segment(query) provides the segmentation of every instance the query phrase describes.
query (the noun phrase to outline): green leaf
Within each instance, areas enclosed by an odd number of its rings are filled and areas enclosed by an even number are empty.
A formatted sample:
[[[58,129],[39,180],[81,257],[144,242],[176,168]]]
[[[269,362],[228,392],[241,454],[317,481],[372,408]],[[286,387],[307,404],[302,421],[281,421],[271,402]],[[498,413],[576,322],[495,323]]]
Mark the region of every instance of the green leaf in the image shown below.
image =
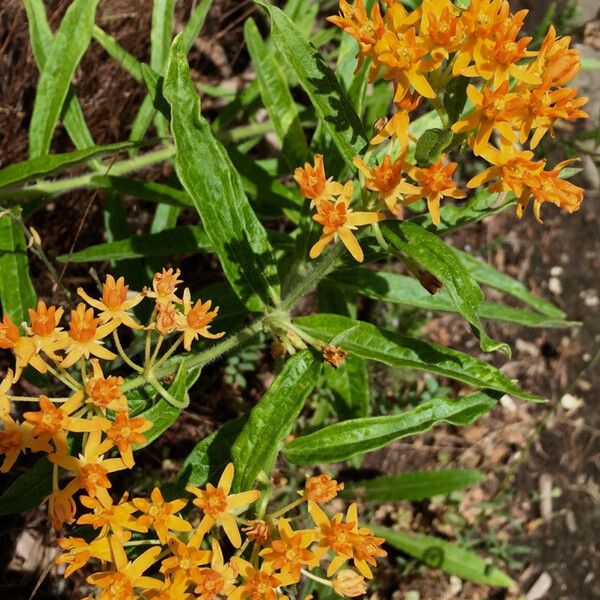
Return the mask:
[[[124,49],[114,38],[99,27],[95,25],[93,29],[93,37],[111,57],[117,61],[137,82],[143,82],[142,69],[142,64],[139,60]]]
[[[180,497],[188,484],[198,487],[203,487],[209,482],[216,482],[227,464],[231,461],[231,449],[234,442],[241,431],[246,421],[246,417],[239,417],[226,423],[198,443],[183,462],[175,480],[168,482],[163,488],[166,497],[173,498]]]
[[[175,0],[153,0],[151,39],[151,50],[150,67],[159,73],[162,73],[167,63],[173,34]]]
[[[254,21],[250,18],[244,23],[244,35],[248,50],[257,73],[261,95],[266,109],[282,144],[282,151],[291,169],[303,164],[308,158],[308,148],[296,106],[288,86],[284,71],[263,40]]]
[[[69,168],[88,161],[94,158],[119,152],[133,146],[129,141],[102,146],[95,146],[66,153],[45,155],[9,165],[0,170],[0,188],[12,186],[40,177],[56,173]]]
[[[415,158],[418,165],[422,167],[428,166],[438,161],[441,154],[449,145],[453,137],[453,133],[448,130],[434,128],[426,131],[420,136],[417,142],[415,152]]]
[[[363,418],[344,421],[327,426],[310,434],[296,438],[284,447],[284,455],[289,462],[299,465],[336,462],[348,459],[356,455],[379,449],[398,439],[425,432],[438,423],[447,422],[456,425],[468,425],[492,408],[500,394],[478,392],[455,400],[438,398],[396,415]]]
[[[48,52],[53,42],[53,36],[47,20],[43,0],[23,0],[29,24],[29,35],[35,61],[40,72],[44,69]],[[72,85],[67,94],[66,107],[64,111],[63,122],[69,136],[78,149],[88,148],[94,146],[94,141],[87,127],[81,107],[76,97]]]
[[[534,308],[543,314],[554,319],[563,319],[566,315],[565,313],[549,301],[533,294],[523,284],[511,277],[497,270],[487,263],[461,250],[453,249],[460,261],[476,280],[488,286],[502,291],[509,294]]]
[[[422,268],[431,273],[442,283],[461,314],[470,323],[475,334],[479,340],[481,349],[488,352],[499,350],[510,357],[510,348],[507,344],[495,341],[487,335],[478,315],[479,307],[484,298],[480,287],[458,259],[454,251],[435,235],[413,223],[405,221],[400,223],[384,223],[382,229],[385,237],[394,247],[410,257]]]
[[[47,154],[49,149],[52,136],[69,90],[70,83],[79,62],[90,43],[93,29],[95,12],[99,0],[75,0],[67,10],[46,57],[38,84],[29,130],[29,151],[32,158]]]
[[[165,95],[171,106],[173,135],[177,146],[176,169],[181,182],[192,198],[220,260],[224,271],[232,286],[251,311],[259,311],[266,305],[279,302],[279,287],[274,252],[268,241],[266,231],[252,210],[243,189],[241,180],[222,145],[215,139],[207,122],[199,113],[199,100],[189,74],[189,69],[180,36],[174,41],[164,88]]]
[[[459,76],[450,80],[447,85],[444,95],[443,103],[451,123],[455,123],[460,117],[465,107],[467,100],[467,86],[470,78]]]
[[[28,319],[27,309],[35,306],[37,296],[30,277],[26,240],[23,230],[15,220],[16,216],[5,215],[0,217],[0,301],[2,305],[2,311],[10,316],[17,325]]]
[[[372,324],[337,315],[319,314],[295,319],[295,323],[310,335],[325,342],[329,342],[339,336],[336,344],[349,353],[366,359],[378,361],[391,367],[415,369],[434,373],[460,381],[475,387],[491,389],[533,401],[541,401],[543,398],[522,390],[506,376],[493,366],[469,355],[440,345],[404,336],[379,328]],[[351,330],[347,336],[341,335]]]
[[[416,501],[439,495],[446,494],[473,486],[484,479],[483,474],[477,470],[465,469],[445,469],[447,470],[403,472],[397,475],[384,476],[373,479],[356,482],[347,482],[341,495],[345,498],[352,499],[358,498],[362,500],[374,502],[401,501]]]
[[[321,54],[310,44],[288,16],[278,8],[258,0],[256,1],[269,12],[272,26],[272,40],[307,93],[318,115],[349,168],[353,168],[352,160],[357,155],[362,153],[368,142],[360,119],[354,110],[347,94]]]
[[[443,287],[434,296],[426,291],[418,281],[412,277],[358,267],[333,272],[329,275],[327,280],[338,285],[340,290],[348,290],[376,300],[418,307],[423,309],[458,313],[459,310]],[[481,318],[485,319],[515,323],[530,327],[568,327],[579,326],[577,322],[568,321],[558,318],[553,318],[526,310],[509,306],[502,304],[483,301],[480,305],[478,313]]]
[[[237,488],[242,490],[250,489],[261,472],[269,476],[274,462],[284,439],[290,432],[308,397],[315,385],[321,369],[322,360],[309,349],[296,354],[289,359],[268,390],[251,412],[245,425],[232,447],[232,455],[235,466],[235,479]]]
[[[191,49],[204,24],[208,12],[212,4],[212,0],[201,0],[201,2],[197,5],[184,27],[182,33],[182,42],[187,53]]]
[[[57,258],[60,262],[83,263],[110,260],[122,260],[140,258],[161,257],[182,254],[195,254],[201,251],[212,251],[212,245],[208,236],[201,226],[179,226],[156,233],[132,237],[127,239],[95,245],[69,255],[62,255]]]
[[[369,408],[369,382],[366,364],[363,359],[353,355],[349,355],[343,364],[336,369],[329,365],[325,365],[325,385],[333,393],[335,413],[340,420],[366,416]]]
[[[416,533],[399,532],[378,526],[370,526],[375,535],[385,538],[389,544],[407,554],[424,562],[430,567],[439,569],[463,579],[486,585],[497,587],[509,587],[517,584],[508,575],[475,553],[464,549],[454,544],[435,537]]]
[[[146,410],[136,415],[136,417],[142,417],[154,423],[151,428],[143,434],[146,439],[145,443],[133,447],[134,450],[138,450],[149,445],[169,428],[179,416],[184,408],[178,408],[161,397],[158,402]],[[175,379],[168,390],[169,394],[179,402],[189,403],[189,398],[187,393],[188,387],[188,377],[190,380],[195,376],[189,374],[184,360],[180,365]]]
[[[48,459],[44,456],[23,474],[14,481],[0,497],[0,516],[4,516],[36,508],[40,504],[52,493],[52,480],[53,466]]]

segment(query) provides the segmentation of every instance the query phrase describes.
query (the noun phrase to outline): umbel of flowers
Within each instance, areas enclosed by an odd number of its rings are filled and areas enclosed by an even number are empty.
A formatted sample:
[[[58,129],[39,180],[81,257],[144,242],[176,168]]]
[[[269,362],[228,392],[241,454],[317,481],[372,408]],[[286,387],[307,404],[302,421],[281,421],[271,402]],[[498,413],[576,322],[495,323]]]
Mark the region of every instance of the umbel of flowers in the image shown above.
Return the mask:
[[[465,10],[449,0],[424,0],[418,9],[410,11],[398,0],[375,2],[369,14],[362,0],[351,3],[340,0],[340,14],[327,19],[358,41],[357,70],[369,60],[369,81],[382,77],[394,86],[394,114],[377,122],[370,148],[365,156],[354,158],[360,177],[364,210],[351,209],[354,185],[350,182],[343,185],[326,176],[322,155],[316,155],[313,163],[297,168],[294,176],[303,194],[315,210],[314,220],[322,226],[322,235],[309,254],[316,258],[330,242],[340,239],[357,261],[363,261],[363,253],[354,233],[360,225],[374,224],[386,218],[402,218],[404,207],[425,198],[433,224],[440,224],[440,204],[445,197],[460,199],[467,195],[452,179],[458,165],[443,154],[429,165],[416,165],[407,160],[410,140],[411,113],[427,103],[437,112],[443,126],[450,134],[449,147],[467,147],[489,166],[465,184],[470,190],[485,185],[490,192],[511,193],[516,197],[517,213],[521,217],[531,200],[535,217],[541,223],[540,208],[543,203],[551,203],[571,213],[578,209],[583,198],[583,190],[564,179],[563,169],[572,161],[564,161],[549,169],[545,159],[536,159],[534,152],[545,135],[553,135],[554,124],[560,119],[571,121],[589,116],[582,110],[588,99],[577,97],[577,88],[567,87],[581,69],[579,51],[570,48],[570,37],[558,37],[552,25],[538,50],[531,49],[532,37],[520,35],[528,10],[511,13],[508,0],[473,0]],[[452,81],[462,85],[468,99],[467,107],[453,123],[444,102],[444,97]],[[384,143],[390,148],[377,165],[373,158]]]
[[[364,594],[377,558],[387,555],[380,547],[384,540],[374,536],[370,530],[359,525],[356,504],[352,504],[345,514],[328,515],[324,505],[334,498],[343,486],[325,474],[307,479],[299,499],[276,512],[251,520],[240,517],[261,495],[257,490],[231,493],[234,473],[233,464],[228,464],[215,487],[209,483],[203,490],[189,485],[187,490],[193,498],[191,506],[188,497],[166,501],[158,487],[152,491],[150,498],[124,498],[114,505],[109,495],[98,498],[85,497],[85,505],[91,511],[82,514],[76,522],[81,525],[91,525],[96,535],[91,541],[76,537],[63,537],[59,543],[64,552],[55,562],[65,565],[66,578],[94,559],[103,566],[86,580],[96,589],[98,600],[128,600],[134,598],[153,600],[209,600],[219,597],[231,600],[274,600],[287,597],[285,589],[296,585],[304,577],[332,587],[339,595],[352,597]],[[287,516],[306,503],[310,526],[300,529],[295,527],[302,515]],[[127,550],[142,548],[135,559],[128,558]]]

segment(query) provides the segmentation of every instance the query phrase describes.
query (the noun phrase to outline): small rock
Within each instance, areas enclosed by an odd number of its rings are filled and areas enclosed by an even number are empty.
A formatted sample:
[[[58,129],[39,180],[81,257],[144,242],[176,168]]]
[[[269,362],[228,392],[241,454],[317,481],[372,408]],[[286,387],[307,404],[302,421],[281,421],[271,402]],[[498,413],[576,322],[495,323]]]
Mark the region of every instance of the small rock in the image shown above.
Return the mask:
[[[582,398],[575,396],[571,394],[565,394],[560,401],[562,408],[570,412],[574,412],[584,405],[584,401]]]
[[[552,579],[548,573],[544,571],[540,576],[529,591],[525,596],[526,600],[542,600],[550,589],[552,585]]]
[[[540,476],[539,481],[540,507],[540,512],[543,519],[548,520],[552,517],[552,493],[553,479],[551,475],[547,473],[545,473]]]
[[[563,291],[562,285],[560,279],[557,277],[551,277],[549,280],[548,284],[548,288],[550,291],[556,295],[561,295]]]

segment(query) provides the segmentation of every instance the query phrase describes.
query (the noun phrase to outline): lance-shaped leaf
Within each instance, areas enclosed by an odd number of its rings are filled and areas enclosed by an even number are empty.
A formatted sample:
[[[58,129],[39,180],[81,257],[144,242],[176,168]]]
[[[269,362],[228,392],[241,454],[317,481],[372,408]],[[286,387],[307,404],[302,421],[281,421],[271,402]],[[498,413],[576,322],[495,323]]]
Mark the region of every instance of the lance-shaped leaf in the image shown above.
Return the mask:
[[[17,185],[36,178],[53,174],[88,161],[94,158],[118,152],[130,148],[133,144],[125,142],[101,146],[95,146],[66,153],[45,155],[9,165],[0,170],[0,188]]]
[[[65,101],[73,75],[80,60],[90,43],[92,35],[96,8],[99,0],[75,0],[68,8],[47,54],[38,85],[29,130],[30,157],[42,156],[48,153],[52,136]]]
[[[45,500],[52,492],[52,478],[53,466],[48,459],[44,456],[23,474],[14,481],[0,497],[0,517],[11,514],[35,508]]]
[[[251,412],[246,424],[232,447],[232,455],[235,466],[236,482],[238,489],[249,489],[261,471],[268,476],[284,439],[289,434],[309,395],[314,387],[321,368],[322,359],[309,350],[305,350],[296,354],[289,359],[268,390]]]
[[[0,302],[2,306],[2,311],[10,316],[17,325],[28,319],[27,309],[35,306],[37,296],[30,277],[25,235],[21,227],[14,219],[18,216],[6,214],[0,217]]]
[[[351,354],[370,360],[374,360],[398,368],[408,368],[431,372],[451,378],[479,388],[488,388],[533,401],[542,401],[541,397],[521,390],[512,380],[488,363],[456,350],[418,339],[403,336],[368,323],[337,315],[319,314],[306,317],[297,318],[294,322],[310,335],[327,342],[337,338],[335,343]]]
[[[514,581],[505,573],[480,556],[473,552],[436,537],[416,533],[400,532],[391,530],[383,527],[376,526],[371,528],[377,536],[384,537],[389,544],[407,554],[424,562],[430,567],[439,569],[463,579],[486,585],[497,587],[509,587],[515,585]]]
[[[352,159],[364,150],[368,142],[360,119],[353,108],[348,95],[323,57],[298,29],[291,19],[277,7],[258,0],[256,1],[270,13],[272,32],[271,38],[304,89],[307,93],[320,119],[349,168],[353,168]]]
[[[415,224],[405,221],[400,223],[386,223],[383,227],[383,234],[392,245],[415,261],[420,267],[433,274],[443,285],[460,312],[470,324],[480,343],[481,348],[487,352],[499,350],[510,356],[510,348],[507,344],[495,341],[487,335],[479,317],[479,307],[484,298],[480,287],[458,259],[454,251],[435,235]]]
[[[398,274],[358,267],[334,272],[328,276],[328,281],[336,283],[341,289],[355,292],[376,300],[419,307],[423,309],[459,313],[458,309],[444,288],[440,289],[436,294],[432,295],[424,289],[416,279]],[[479,314],[481,318],[492,320],[510,322],[532,327],[569,327],[578,326],[577,322],[566,321],[559,318],[553,318],[530,311],[501,304],[483,301],[479,307]],[[537,300],[544,300],[536,296],[532,296]]]
[[[384,476],[358,482],[347,482],[341,496],[350,499],[359,498],[363,500],[375,502],[398,501],[415,501],[464,489],[472,486],[483,480],[484,476],[479,471],[470,469],[443,469],[445,470],[404,472],[397,475]]]
[[[229,281],[250,310],[259,312],[265,305],[279,302],[279,290],[274,252],[267,238],[266,231],[252,210],[247,198],[240,178],[222,145],[215,139],[207,122],[199,113],[199,100],[191,78],[181,38],[177,37],[173,44],[164,89],[165,96],[171,106],[172,128],[177,148],[176,167],[179,178],[193,200]]]
[[[252,19],[247,19],[244,25],[244,37],[253,63],[257,73],[262,100],[274,126],[276,132],[282,144],[283,155],[292,169],[308,160],[308,149],[295,103],[288,86],[284,71],[262,38],[255,23]]]
[[[363,418],[344,421],[327,426],[310,434],[296,438],[284,447],[284,455],[289,462],[299,465],[336,462],[348,459],[356,455],[379,449],[401,438],[425,432],[438,423],[446,422],[456,425],[467,425],[491,409],[501,394],[492,392],[478,392],[455,400],[440,398],[423,403],[416,407],[397,415]]]

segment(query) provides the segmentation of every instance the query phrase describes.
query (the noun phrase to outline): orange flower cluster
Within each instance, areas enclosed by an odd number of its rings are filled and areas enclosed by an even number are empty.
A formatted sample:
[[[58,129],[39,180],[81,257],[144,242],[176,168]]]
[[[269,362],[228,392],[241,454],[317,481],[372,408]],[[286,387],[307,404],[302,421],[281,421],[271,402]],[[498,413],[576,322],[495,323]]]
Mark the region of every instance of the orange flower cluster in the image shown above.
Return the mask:
[[[120,355],[123,362],[156,386],[156,390],[167,402],[173,399],[154,376],[154,372],[170,357],[181,343],[189,351],[192,341],[200,336],[214,340],[222,335],[209,332],[210,324],[218,314],[218,307],[211,311],[211,302],[191,301],[189,289],[185,290],[181,299],[177,295],[180,271],[164,270],[154,276],[152,290],[145,289],[140,293],[131,293],[123,278],[116,279],[108,275],[102,287],[102,299],[93,299],[80,288],[77,293],[87,304],[81,303],[72,311],[68,329],[60,327],[63,309],[39,302],[35,310],[29,309],[29,323],[23,323],[23,334],[6,314],[0,323],[0,348],[12,351],[15,358],[15,371],[9,371],[0,384],[0,441],[1,473],[9,471],[22,451],[45,452],[53,465],[52,492],[48,504],[49,517],[56,530],[74,521],[77,509],[74,497],[80,490],[88,494],[80,497],[81,503],[108,518],[112,513],[109,473],[132,468],[134,464],[133,450],[147,441],[145,435],[153,423],[142,416],[132,417],[124,391],[125,381],[121,376],[104,374],[100,361],[112,361]],[[26,365],[42,373],[52,374],[68,391],[69,396],[49,397],[10,396],[10,389],[19,379]],[[139,367],[123,349],[118,332],[121,327],[145,331],[146,341],[143,365]],[[148,323],[143,327],[130,311],[146,297],[154,300],[154,309]],[[37,403],[37,410],[25,411],[20,422],[12,417],[16,403]],[[159,352],[165,337],[175,333],[173,345],[159,358]],[[66,471],[72,479],[61,489],[59,469]],[[71,447],[80,447],[78,456],[71,455]],[[111,335],[115,352],[106,346]],[[127,522],[122,508],[116,512]]]
[[[387,553],[380,548],[384,539],[374,537],[371,531],[358,525],[356,505],[351,505],[344,520],[342,513],[329,518],[319,505],[331,501],[343,486],[326,475],[309,478],[299,500],[270,515],[251,521],[239,517],[261,496],[257,490],[231,494],[234,472],[233,464],[228,464],[216,486],[209,484],[202,490],[189,485],[187,489],[194,497],[191,505],[198,510],[181,513],[190,500],[183,498],[166,501],[158,488],[154,489],[149,500],[141,498],[123,499],[116,504],[96,502],[88,498],[86,504],[92,511],[79,517],[77,524],[91,526],[99,533],[91,542],[77,537],[64,537],[59,543],[64,552],[55,561],[65,566],[65,577],[84,567],[91,558],[102,562],[103,570],[88,576],[87,581],[96,588],[98,600],[131,600],[144,597],[148,600],[211,600],[219,596],[233,600],[273,600],[286,598],[284,588],[299,583],[303,575],[330,586],[340,595],[350,597],[366,593],[366,580],[373,577],[371,567]],[[314,523],[309,529],[294,529],[284,515],[304,502],[308,502],[308,511]],[[327,557],[331,558],[325,569],[328,580],[313,574]],[[132,561],[125,550],[149,546]],[[222,529],[229,543],[225,546],[218,542],[217,527]],[[243,542],[238,524],[246,525],[242,528],[246,538]],[[132,540],[133,533],[142,535],[141,539]]]
[[[517,197],[519,217],[533,197],[534,214],[538,222],[541,203],[550,202],[569,212],[577,210],[583,198],[583,190],[559,177],[567,162],[562,162],[551,170],[545,170],[545,160],[535,161],[530,151],[521,147],[527,144],[533,150],[559,119],[570,121],[588,117],[582,109],[588,99],[577,97],[577,89],[566,87],[581,69],[579,51],[570,48],[570,37],[559,38],[551,26],[539,50],[530,49],[532,38],[520,35],[528,10],[511,13],[508,0],[473,0],[465,10],[448,0],[424,0],[417,10],[410,11],[400,2],[389,0],[375,2],[369,14],[362,0],[352,3],[340,0],[340,15],[327,18],[358,41],[358,69],[368,59],[370,63],[370,82],[381,76],[394,84],[395,115],[376,126],[372,146],[391,138],[400,142],[400,159],[386,154],[380,166],[369,167],[358,157],[356,164],[366,179],[365,187],[383,200],[393,215],[399,216],[401,206],[425,197],[434,223],[439,224],[439,203],[444,196],[462,198],[466,195],[455,187],[450,177],[456,168],[455,162],[447,164],[443,155],[436,164],[419,170],[404,163],[410,139],[410,113],[427,100],[439,114],[444,127],[451,131],[458,146],[465,138],[476,154],[491,165],[466,186],[473,189],[493,179],[489,191],[511,191]],[[320,200],[329,200],[340,192],[339,184],[325,180],[317,162],[297,175],[303,194],[318,205]],[[450,121],[444,102],[448,84],[455,78],[462,78],[471,107],[456,123]],[[317,220],[324,225],[323,235],[315,253],[337,233],[342,237],[341,217],[329,218],[330,211]]]

